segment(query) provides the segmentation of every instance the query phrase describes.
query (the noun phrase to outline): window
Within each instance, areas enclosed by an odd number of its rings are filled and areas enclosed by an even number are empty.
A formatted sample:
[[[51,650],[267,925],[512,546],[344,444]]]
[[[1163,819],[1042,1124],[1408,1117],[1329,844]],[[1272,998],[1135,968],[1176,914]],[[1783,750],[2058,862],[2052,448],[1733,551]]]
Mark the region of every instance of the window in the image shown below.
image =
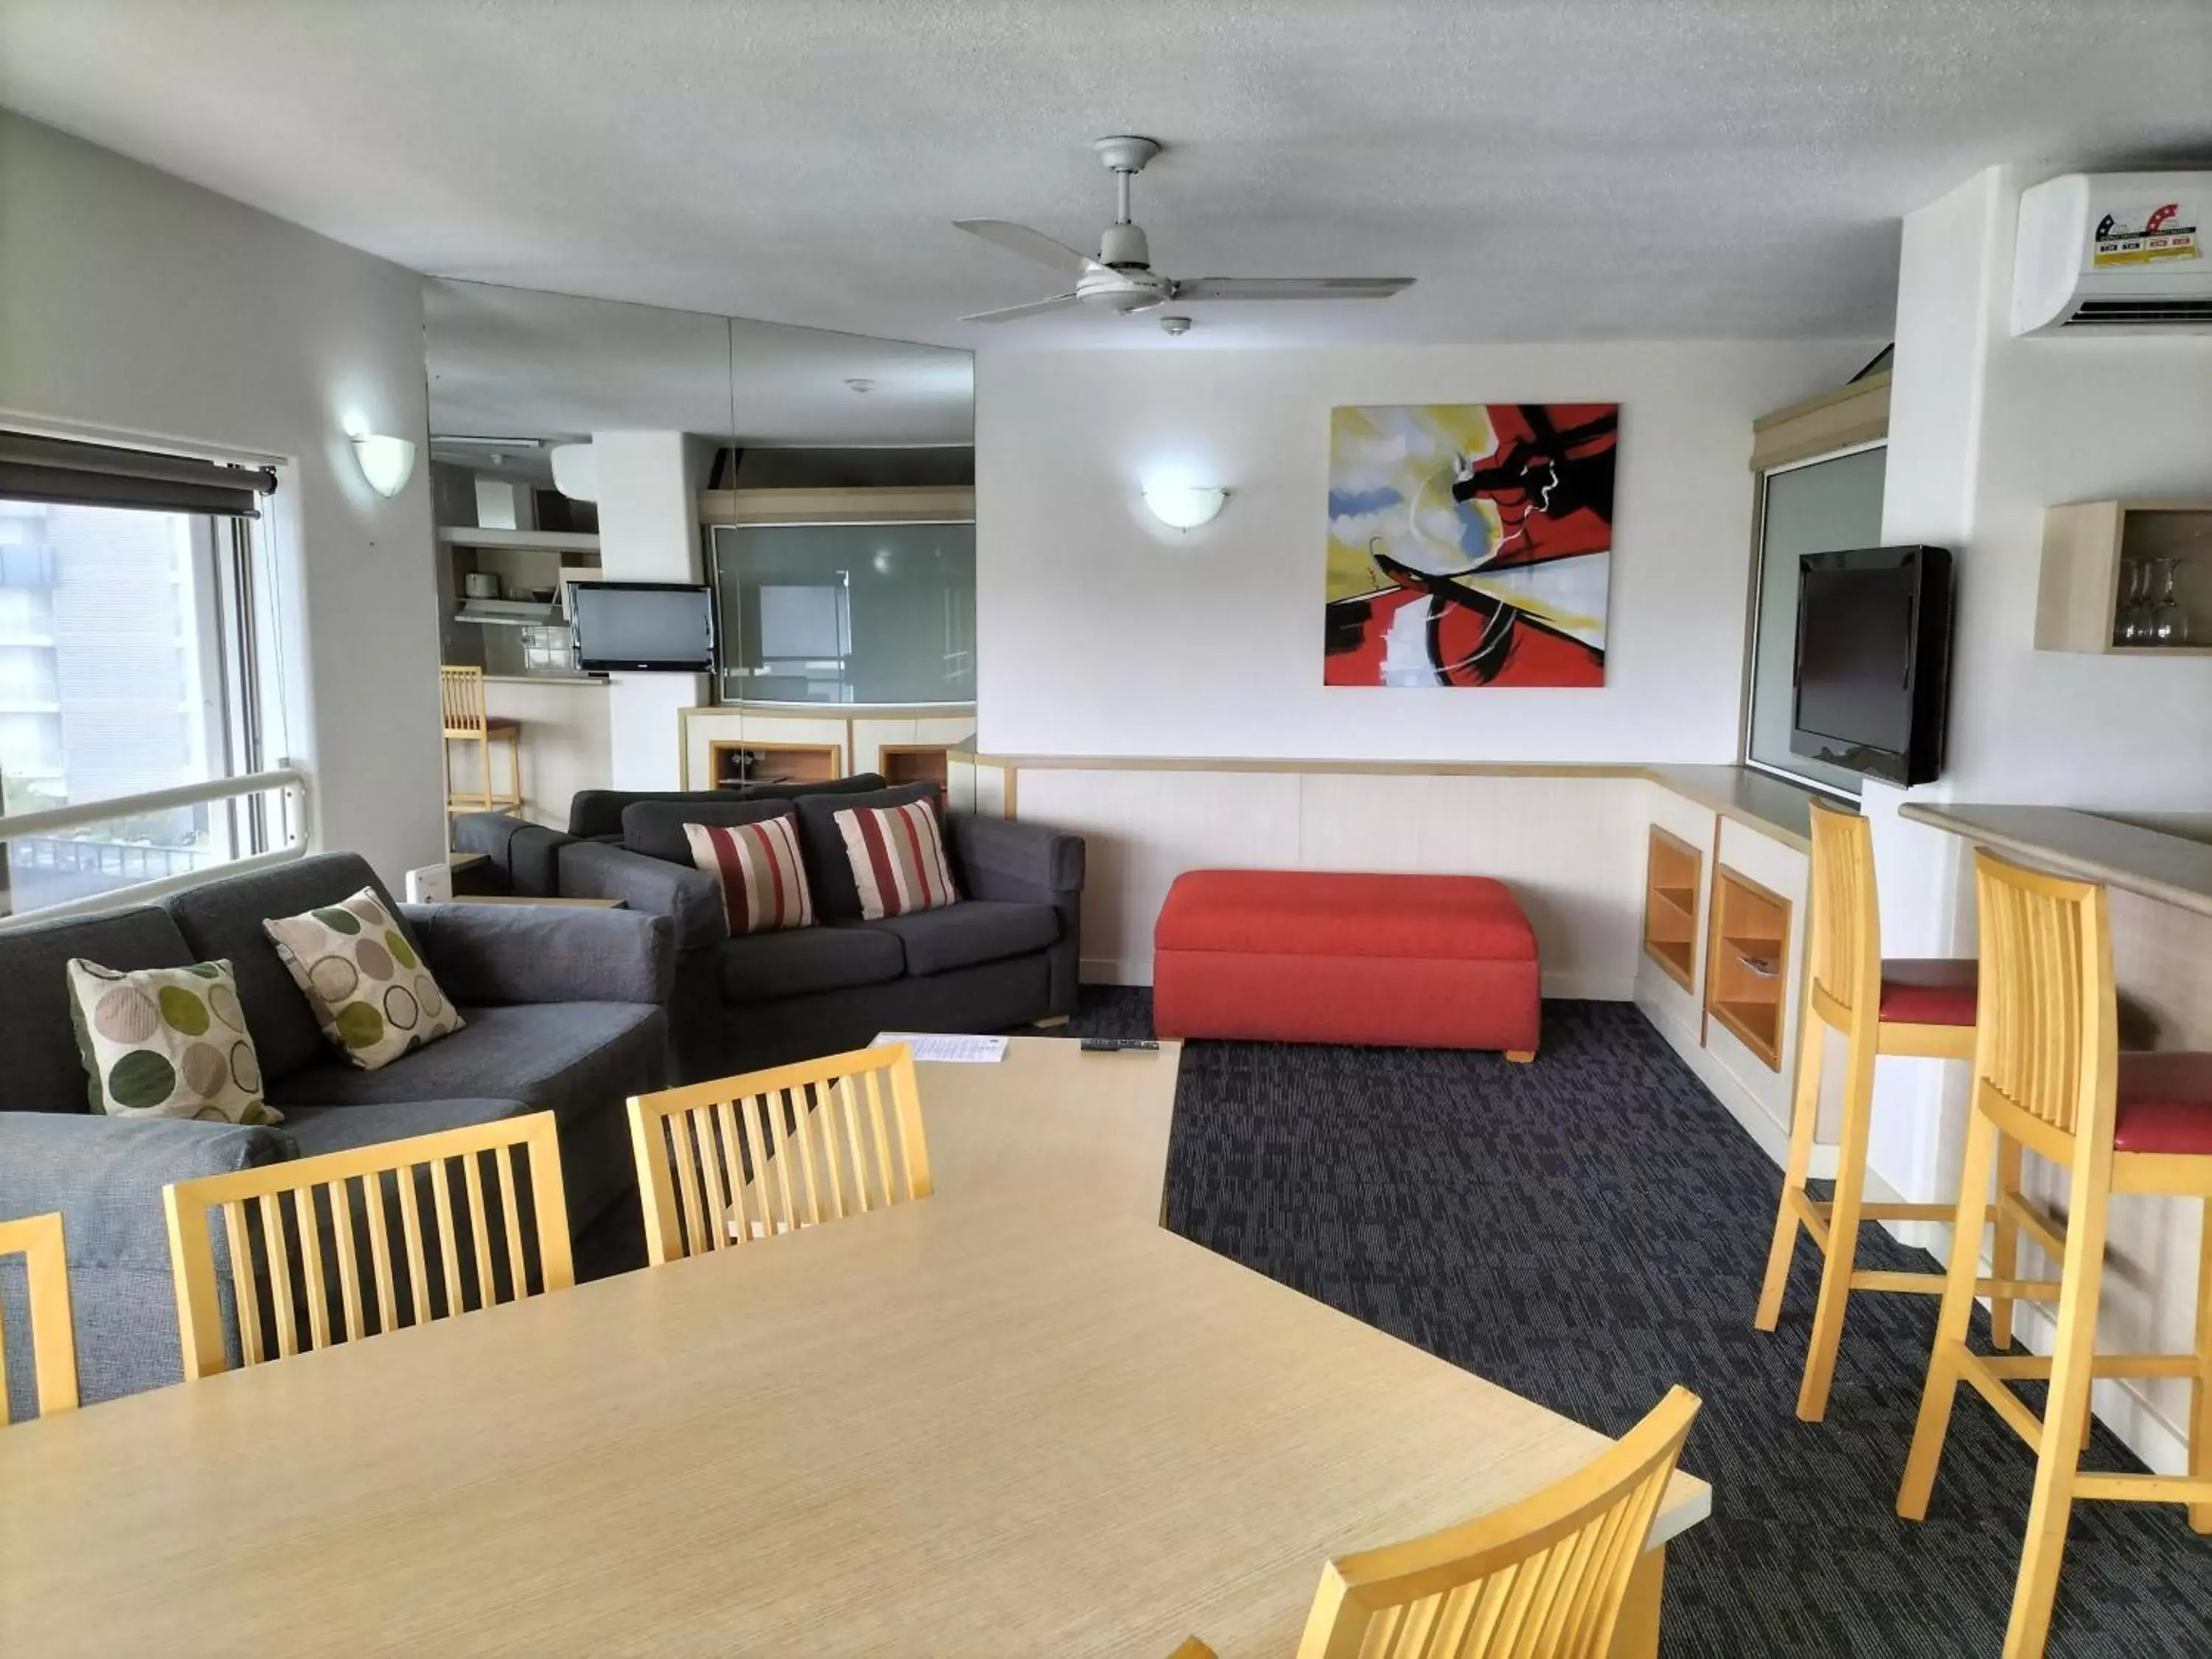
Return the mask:
[[[1877,443],[1771,468],[1763,474],[1746,752],[1751,764],[1796,776],[1833,792],[1856,795],[1861,783],[1857,774],[1791,753],[1799,558],[1805,554],[1880,545],[1886,447]]]
[[[717,527],[713,533],[714,575],[722,620],[720,695],[723,701],[886,704],[969,702],[975,696],[975,539],[972,522],[778,525]]]
[[[253,522],[233,516],[0,498],[0,835],[6,817],[131,797],[260,770],[254,691]],[[0,915],[28,911],[192,872],[267,848],[267,826],[258,798],[152,810],[124,809],[105,823],[6,839],[0,869]]]

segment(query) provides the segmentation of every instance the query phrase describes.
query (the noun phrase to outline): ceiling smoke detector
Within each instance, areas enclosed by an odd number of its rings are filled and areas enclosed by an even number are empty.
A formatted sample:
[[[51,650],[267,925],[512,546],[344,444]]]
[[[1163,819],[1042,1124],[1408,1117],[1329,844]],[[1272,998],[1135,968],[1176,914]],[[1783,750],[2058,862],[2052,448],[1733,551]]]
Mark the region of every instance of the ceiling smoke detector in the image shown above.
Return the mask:
[[[857,377],[846,379],[844,384],[855,394],[865,395],[874,392],[877,383],[872,379]]]
[[[1192,326],[1192,319],[1187,316],[1175,314],[1163,316],[1158,319],[1161,329],[1170,337],[1179,337],[1188,332]]]

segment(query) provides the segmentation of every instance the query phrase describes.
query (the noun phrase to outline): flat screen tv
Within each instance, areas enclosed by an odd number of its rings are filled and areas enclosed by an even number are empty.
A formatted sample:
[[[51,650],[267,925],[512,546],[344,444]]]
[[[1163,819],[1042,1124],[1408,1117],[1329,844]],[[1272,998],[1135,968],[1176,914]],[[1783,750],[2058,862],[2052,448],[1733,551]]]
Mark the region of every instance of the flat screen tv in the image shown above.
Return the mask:
[[[586,672],[712,672],[714,659],[715,626],[713,592],[709,586],[622,582],[579,582],[571,588],[572,620],[579,667]]]
[[[1806,555],[1801,557],[1791,751],[1902,786],[1932,781],[1941,774],[1951,629],[1952,558],[1947,549],[1927,546],[1899,546]]]

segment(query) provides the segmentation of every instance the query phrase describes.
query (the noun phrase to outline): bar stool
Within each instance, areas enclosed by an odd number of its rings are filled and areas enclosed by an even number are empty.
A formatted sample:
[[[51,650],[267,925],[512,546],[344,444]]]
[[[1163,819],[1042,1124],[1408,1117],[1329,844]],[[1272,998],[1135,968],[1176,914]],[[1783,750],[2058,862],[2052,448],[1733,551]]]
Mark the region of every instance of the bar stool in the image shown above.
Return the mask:
[[[502,810],[519,812],[523,804],[520,763],[520,722],[513,718],[488,716],[483,669],[473,666],[441,665],[440,675],[445,738],[477,743],[480,750],[482,790],[476,792],[455,792],[448,777],[447,794],[448,813]],[[503,740],[508,747],[511,791],[500,794],[494,792],[491,750],[495,740]]]
[[[1820,1421],[1825,1414],[1851,1290],[1939,1295],[1946,1281],[1940,1273],[1856,1270],[1854,1264],[1861,1224],[1892,1220],[1953,1221],[1956,1206],[1863,1201],[1876,1056],[1898,1054],[1968,1060],[1973,1054],[1976,972],[1972,960],[1882,960],[1870,827],[1863,817],[1816,805],[1812,806],[1810,934],[1788,1164],[1755,1327],[1771,1332],[1778,1322],[1800,1225],[1824,1254],[1823,1273],[1796,1415],[1803,1421]],[[1831,1027],[1843,1036],[1848,1062],[1833,1199],[1816,1201],[1805,1190],[1819,1115],[1824,1038]],[[2002,1205],[1992,1207],[1999,1271],[2013,1259],[2018,1225]],[[1992,1303],[2000,1345],[2010,1342],[2010,1299]],[[2018,1148],[2012,1146],[2005,1167],[2008,1190],[2019,1186]]]
[[[1957,1216],[1962,1236],[1988,1189],[2001,1140],[2027,1146],[2067,1171],[2067,1221],[2051,1253],[2060,1260],[2054,1355],[1982,1357],[1966,1342],[1976,1292],[1972,1253],[1954,1249],[1921,1407],[1896,1510],[1906,1520],[1924,1519],[1959,1382],[1966,1380],[2037,1452],[2036,1478],[2004,1651],[2007,1659],[2033,1659],[2045,1650],[2072,1502],[2076,1498],[2187,1504],[2194,1529],[2212,1534],[2212,1054],[2118,1054],[2108,901],[2103,887],[2028,872],[1977,850],[1982,973],[1977,1053]],[[2110,1200],[2118,1192],[2206,1199],[2200,1237],[2195,1351],[2189,1354],[2104,1354],[2094,1352]],[[2090,1424],[2090,1385],[2094,1376],[2184,1377],[2192,1382],[2188,1477],[2080,1471],[2080,1451]],[[2047,1378],[2046,1413],[2039,1419],[2008,1384]]]

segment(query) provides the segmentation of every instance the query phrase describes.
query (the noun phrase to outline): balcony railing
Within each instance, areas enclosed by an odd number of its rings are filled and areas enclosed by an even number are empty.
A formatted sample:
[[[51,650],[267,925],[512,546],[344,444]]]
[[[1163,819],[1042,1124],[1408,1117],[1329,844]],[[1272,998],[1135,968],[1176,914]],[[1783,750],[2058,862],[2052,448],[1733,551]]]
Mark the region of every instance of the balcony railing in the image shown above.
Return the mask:
[[[0,927],[126,904],[149,902],[193,885],[210,876],[271,867],[303,857],[309,842],[307,779],[296,769],[287,768],[0,817],[0,840],[6,872],[50,876],[42,884],[62,897],[21,908],[12,880],[0,896]],[[275,845],[240,856],[225,857],[219,848],[185,848],[71,836],[71,830],[95,830],[128,817],[276,794],[276,807],[265,814],[264,836]]]

